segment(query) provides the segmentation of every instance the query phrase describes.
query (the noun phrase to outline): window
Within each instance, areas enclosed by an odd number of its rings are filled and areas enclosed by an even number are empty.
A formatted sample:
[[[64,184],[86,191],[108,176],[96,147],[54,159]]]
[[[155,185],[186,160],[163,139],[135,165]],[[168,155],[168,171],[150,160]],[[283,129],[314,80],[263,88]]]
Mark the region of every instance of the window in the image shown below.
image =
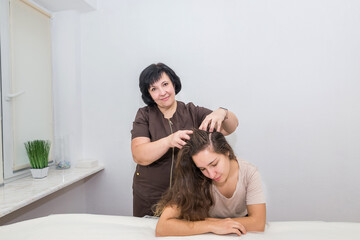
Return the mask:
[[[24,142],[36,139],[46,139],[53,142],[53,114],[52,91],[52,72],[51,49],[51,19],[48,15],[32,6],[26,0],[1,0],[1,37],[2,101],[2,118],[4,175],[5,180],[22,174],[30,167],[24,146]]]
[[[0,187],[3,183],[3,165],[2,150],[2,140],[0,137]],[[1,131],[1,127],[0,130],[0,136],[2,136]]]

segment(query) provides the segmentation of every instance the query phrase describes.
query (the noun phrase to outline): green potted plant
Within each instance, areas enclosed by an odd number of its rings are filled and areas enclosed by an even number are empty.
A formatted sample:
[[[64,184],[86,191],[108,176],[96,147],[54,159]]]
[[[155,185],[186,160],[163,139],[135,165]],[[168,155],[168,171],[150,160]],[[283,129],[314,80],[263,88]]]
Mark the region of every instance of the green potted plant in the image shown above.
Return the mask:
[[[47,140],[32,140],[34,141],[30,141],[23,143],[25,144],[25,148],[30,162],[32,176],[35,178],[43,178],[47,176],[49,167],[48,166],[48,160],[51,142]]]

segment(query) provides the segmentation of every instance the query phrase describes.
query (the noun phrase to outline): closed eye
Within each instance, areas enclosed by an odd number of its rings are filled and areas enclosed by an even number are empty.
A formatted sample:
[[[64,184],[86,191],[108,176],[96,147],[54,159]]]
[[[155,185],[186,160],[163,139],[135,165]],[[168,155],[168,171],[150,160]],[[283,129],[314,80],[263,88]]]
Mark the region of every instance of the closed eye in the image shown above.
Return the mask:
[[[218,163],[214,163],[216,164],[212,164],[211,166],[216,167]]]

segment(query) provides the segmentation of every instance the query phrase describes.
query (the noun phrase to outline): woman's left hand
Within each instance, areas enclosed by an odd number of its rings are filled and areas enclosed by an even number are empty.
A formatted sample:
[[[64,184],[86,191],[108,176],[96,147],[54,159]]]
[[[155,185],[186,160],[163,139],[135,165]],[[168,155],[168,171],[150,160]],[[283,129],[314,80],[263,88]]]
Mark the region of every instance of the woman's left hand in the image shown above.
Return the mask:
[[[215,128],[216,130],[216,131],[220,132],[222,123],[224,121],[227,114],[227,111],[224,109],[220,108],[207,115],[201,124],[199,128],[200,129],[206,131],[213,132]]]

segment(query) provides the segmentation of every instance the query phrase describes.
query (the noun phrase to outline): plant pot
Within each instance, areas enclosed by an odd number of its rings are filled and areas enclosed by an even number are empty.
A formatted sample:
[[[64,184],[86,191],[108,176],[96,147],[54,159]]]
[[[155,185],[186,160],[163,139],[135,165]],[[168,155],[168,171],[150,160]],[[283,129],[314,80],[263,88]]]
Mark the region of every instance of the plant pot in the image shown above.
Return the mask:
[[[48,175],[48,171],[49,167],[45,167],[47,168],[37,169],[30,169],[32,174],[33,178],[38,179],[44,178]]]

